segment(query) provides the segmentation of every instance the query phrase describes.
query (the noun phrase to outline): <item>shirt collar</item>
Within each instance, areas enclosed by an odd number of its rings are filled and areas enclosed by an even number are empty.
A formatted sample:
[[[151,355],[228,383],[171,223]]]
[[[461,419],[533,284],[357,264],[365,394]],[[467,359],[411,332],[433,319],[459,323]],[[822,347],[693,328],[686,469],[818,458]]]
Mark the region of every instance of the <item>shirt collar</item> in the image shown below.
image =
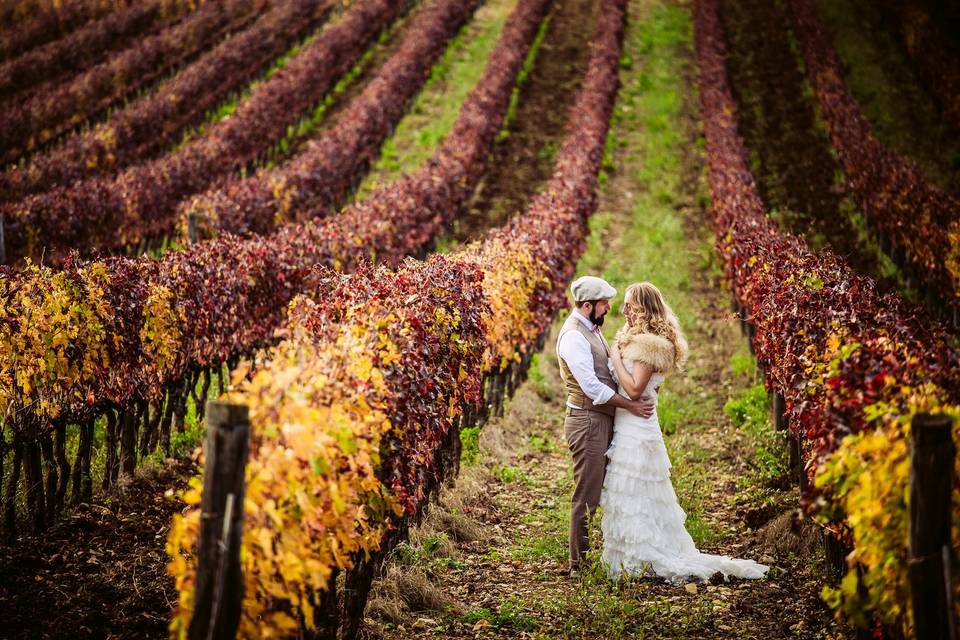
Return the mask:
[[[592,332],[595,330],[596,326],[592,321],[581,313],[578,309],[574,309],[573,312],[574,316]]]

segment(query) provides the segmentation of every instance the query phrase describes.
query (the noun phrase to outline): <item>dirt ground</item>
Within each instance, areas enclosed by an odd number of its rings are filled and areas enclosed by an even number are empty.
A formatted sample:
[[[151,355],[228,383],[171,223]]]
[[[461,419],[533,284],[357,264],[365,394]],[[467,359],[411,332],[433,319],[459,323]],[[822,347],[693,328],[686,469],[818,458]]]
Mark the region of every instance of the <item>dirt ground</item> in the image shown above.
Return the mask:
[[[165,636],[170,613],[177,598],[172,578],[166,574],[167,557],[164,548],[173,513],[184,506],[171,494],[186,487],[187,479],[197,472],[193,461],[170,461],[166,467],[142,470],[136,479],[106,496],[99,496],[94,504],[83,504],[42,536],[21,539],[16,547],[0,546],[0,638],[159,638]]]

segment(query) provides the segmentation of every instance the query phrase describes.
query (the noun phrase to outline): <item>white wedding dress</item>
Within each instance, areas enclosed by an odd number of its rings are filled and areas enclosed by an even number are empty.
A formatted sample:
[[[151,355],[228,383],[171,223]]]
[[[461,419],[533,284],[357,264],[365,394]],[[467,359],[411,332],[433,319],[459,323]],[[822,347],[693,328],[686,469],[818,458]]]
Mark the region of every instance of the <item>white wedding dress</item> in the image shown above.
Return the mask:
[[[657,414],[645,419],[618,408],[615,417],[613,440],[607,453],[608,463],[600,501],[603,511],[601,526],[604,540],[602,558],[610,577],[616,579],[624,574],[634,576],[655,575],[676,583],[697,579],[706,580],[716,572],[743,578],[762,578],[769,568],[750,560],[733,559],[723,556],[700,553],[684,525],[686,514],[678,503],[671,481],[670,471],[671,465],[662,436]],[[643,393],[656,401],[658,388],[664,380],[664,374],[654,372]],[[623,365],[632,372],[632,362],[626,360]]]

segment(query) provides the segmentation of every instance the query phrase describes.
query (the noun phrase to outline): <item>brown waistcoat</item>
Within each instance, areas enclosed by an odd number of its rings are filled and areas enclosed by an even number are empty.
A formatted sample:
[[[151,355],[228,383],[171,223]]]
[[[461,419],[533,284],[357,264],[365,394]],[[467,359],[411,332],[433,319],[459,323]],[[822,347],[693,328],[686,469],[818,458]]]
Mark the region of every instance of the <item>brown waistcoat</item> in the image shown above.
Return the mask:
[[[593,358],[594,369],[599,380],[616,392],[618,386],[607,365],[609,355],[607,347],[598,335],[590,331],[575,315],[571,314],[562,326],[558,339],[558,344],[561,337],[568,331],[578,331],[585,337],[590,345]],[[567,395],[567,404],[575,407],[599,412],[612,416],[615,412],[615,407],[607,405],[595,405],[585,394],[567,364],[558,354],[561,375]]]

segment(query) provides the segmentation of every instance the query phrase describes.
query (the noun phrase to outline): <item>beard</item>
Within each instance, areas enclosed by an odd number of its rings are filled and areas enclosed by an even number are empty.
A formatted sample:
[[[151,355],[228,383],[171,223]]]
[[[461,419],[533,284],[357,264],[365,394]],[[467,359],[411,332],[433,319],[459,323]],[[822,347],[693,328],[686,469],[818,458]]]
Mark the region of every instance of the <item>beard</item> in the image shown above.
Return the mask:
[[[603,326],[604,320],[606,313],[599,316],[596,315],[596,309],[592,308],[588,317],[593,324],[597,326]]]

